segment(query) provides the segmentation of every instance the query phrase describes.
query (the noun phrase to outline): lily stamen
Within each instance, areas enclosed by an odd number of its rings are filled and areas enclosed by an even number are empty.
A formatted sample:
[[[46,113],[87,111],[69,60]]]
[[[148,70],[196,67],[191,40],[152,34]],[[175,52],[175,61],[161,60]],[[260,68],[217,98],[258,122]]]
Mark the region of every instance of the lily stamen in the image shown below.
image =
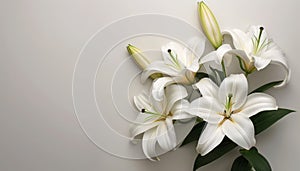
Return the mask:
[[[259,34],[257,38],[254,34],[255,42],[252,38],[253,43],[255,47],[254,51],[252,52],[255,54],[260,53],[258,52],[269,44],[269,43],[267,39],[261,40],[262,34],[264,30],[264,27],[260,27],[259,30]]]
[[[181,68],[179,63],[178,60],[176,52],[174,57],[174,54],[173,54],[171,49],[168,49],[168,53],[170,56],[173,62],[179,70]]]
[[[142,113],[154,115],[160,116],[164,116],[164,114],[163,114],[152,112],[148,110],[143,108],[141,111]]]

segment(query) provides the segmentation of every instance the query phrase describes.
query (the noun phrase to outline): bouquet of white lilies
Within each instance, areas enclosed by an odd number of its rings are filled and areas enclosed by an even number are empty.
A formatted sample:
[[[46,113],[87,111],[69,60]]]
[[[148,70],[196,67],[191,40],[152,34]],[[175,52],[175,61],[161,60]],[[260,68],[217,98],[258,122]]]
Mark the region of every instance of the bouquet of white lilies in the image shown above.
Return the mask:
[[[194,165],[195,170],[217,159],[229,151],[238,147],[241,155],[234,161],[231,171],[249,171],[253,170],[260,171],[270,171],[271,167],[267,160],[261,155],[255,147],[256,142],[255,136],[269,127],[277,121],[293,111],[288,109],[278,108],[275,98],[263,92],[273,87],[281,87],[288,83],[290,76],[290,70],[285,55],[281,50],[268,36],[266,30],[263,26],[251,26],[247,33],[237,29],[221,31],[214,15],[204,2],[199,2],[198,6],[200,22],[205,36],[191,39],[190,44],[185,47],[175,42],[170,42],[162,47],[162,60],[151,62],[139,49],[132,45],[127,46],[128,51],[142,71],[141,80],[152,79],[152,85],[150,90],[134,97],[133,101],[139,112],[135,124],[131,127],[132,138],[142,137],[142,148],[146,157],[151,160],[158,160],[157,146],[165,152],[172,150],[191,142],[198,141],[196,150],[199,154],[196,159]],[[271,82],[261,86],[250,92],[248,88],[248,76],[269,66],[271,64],[280,64],[286,73],[283,80]],[[179,142],[176,133],[176,122],[184,123],[192,120],[195,124],[183,141]],[[227,70],[235,58],[240,69],[239,73],[230,74]],[[205,46],[207,39],[212,45],[210,52],[205,51]],[[230,41],[225,41],[226,37]]]

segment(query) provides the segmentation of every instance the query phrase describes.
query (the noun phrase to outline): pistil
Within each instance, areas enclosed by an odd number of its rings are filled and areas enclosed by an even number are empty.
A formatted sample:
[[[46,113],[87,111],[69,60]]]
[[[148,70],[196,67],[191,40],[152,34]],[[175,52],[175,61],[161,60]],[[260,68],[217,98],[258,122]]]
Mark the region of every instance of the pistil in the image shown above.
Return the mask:
[[[260,41],[262,33],[264,29],[263,27],[258,28],[260,29],[259,35],[257,41],[257,48],[258,48]]]
[[[234,95],[230,94],[227,96],[227,98],[225,106],[224,115],[226,119],[229,119],[232,113],[233,113],[231,107],[232,109],[232,96]]]
[[[146,109],[142,109],[141,112],[146,114],[150,114],[151,115],[144,120],[148,120],[154,117],[155,116],[159,116],[159,119],[155,120],[158,121],[165,119],[167,116],[167,115],[154,112],[152,112]]]
[[[262,40],[261,39],[264,28],[262,27],[259,28],[259,34],[257,38],[255,35],[255,41],[256,39],[255,43],[254,40],[252,40],[254,44],[255,48],[254,50],[254,54],[256,54],[268,44],[268,42],[266,42],[266,39]]]

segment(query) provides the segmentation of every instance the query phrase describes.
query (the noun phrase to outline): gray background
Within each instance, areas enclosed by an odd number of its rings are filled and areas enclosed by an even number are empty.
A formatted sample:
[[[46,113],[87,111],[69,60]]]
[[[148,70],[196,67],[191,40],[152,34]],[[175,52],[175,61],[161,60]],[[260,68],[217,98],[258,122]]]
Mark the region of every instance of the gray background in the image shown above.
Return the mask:
[[[151,162],[147,160],[135,160],[123,159],[112,156],[100,150],[89,140],[81,129],[74,113],[72,101],[72,76],[77,57],[82,47],[88,38],[100,28],[124,16],[147,13],[156,13],[169,15],[180,18],[198,28],[199,26],[196,9],[196,1],[153,0],[149,1],[129,0],[124,1],[96,0],[92,1],[74,0],[29,0],[25,1],[19,0],[2,1],[0,3],[0,81],[1,85],[0,94],[0,170],[24,170],[28,171],[43,170],[71,171],[88,170],[160,170],[191,170],[196,154],[192,144],[162,156],[160,162]],[[222,28],[238,28],[245,29],[251,24],[264,24],[275,41],[287,54],[292,70],[292,76],[290,84],[286,88],[271,90],[270,94],[277,98],[279,106],[299,110],[298,106],[300,94],[299,88],[300,61],[298,51],[299,47],[298,43],[300,26],[297,16],[299,9],[299,2],[295,0],[278,1],[266,0],[239,1],[229,0],[208,0],[207,3],[218,17]],[[287,170],[294,171],[298,170],[300,137],[298,132],[300,127],[298,113],[294,113],[281,121],[268,130],[257,137],[258,149],[269,159],[274,171]],[[201,170],[229,170],[232,162],[237,153],[232,152]]]

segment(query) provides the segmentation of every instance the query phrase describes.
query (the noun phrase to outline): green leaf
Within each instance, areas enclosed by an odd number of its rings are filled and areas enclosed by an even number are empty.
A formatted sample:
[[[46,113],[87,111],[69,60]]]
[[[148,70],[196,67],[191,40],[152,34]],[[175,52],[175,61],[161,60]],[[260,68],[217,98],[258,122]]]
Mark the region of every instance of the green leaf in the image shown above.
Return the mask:
[[[258,134],[268,128],[276,122],[285,116],[290,113],[295,112],[294,110],[279,108],[278,110],[266,111],[261,112],[256,115],[255,115],[250,118],[252,121],[254,125],[255,129],[255,134]]]
[[[203,78],[205,78],[209,76],[207,73],[201,72],[197,72],[195,76],[196,80],[196,82],[197,82]]]
[[[250,94],[258,92],[263,92],[273,87],[282,83],[284,81],[280,80],[282,81],[276,81],[268,83],[256,89],[249,93]]]
[[[258,134],[268,128],[276,122],[288,114],[295,111],[287,109],[279,108],[278,110],[266,111],[261,112],[256,115],[252,116],[250,119],[251,119],[254,125],[255,129],[255,134]],[[237,145],[230,140],[226,136],[223,141],[213,150],[211,152],[204,156],[198,155],[194,163],[194,171],[199,168],[221,157],[228,152],[235,148]]]
[[[270,165],[265,157],[261,155],[255,147],[253,147],[249,150],[241,149],[240,152],[244,158],[248,160],[248,161],[255,170],[256,171],[270,171],[272,170]]]
[[[200,136],[202,131],[205,124],[205,122],[203,121],[195,125],[187,136],[184,140],[182,144],[180,145],[182,146],[194,141],[198,140]]]
[[[237,145],[230,140],[226,136],[223,141],[222,141],[220,145],[219,145],[214,149],[210,152],[204,156],[198,155],[194,163],[193,171],[194,171],[199,168],[219,158],[236,147]]]
[[[210,65],[209,67],[212,72],[212,75],[209,75],[209,76],[213,82],[214,82],[218,85],[224,80],[226,76],[225,73],[222,73],[224,72],[214,68],[213,69]]]
[[[239,156],[239,157],[235,159],[232,166],[231,171],[252,171],[252,167],[250,163],[249,163],[247,159],[246,160],[243,156]]]

